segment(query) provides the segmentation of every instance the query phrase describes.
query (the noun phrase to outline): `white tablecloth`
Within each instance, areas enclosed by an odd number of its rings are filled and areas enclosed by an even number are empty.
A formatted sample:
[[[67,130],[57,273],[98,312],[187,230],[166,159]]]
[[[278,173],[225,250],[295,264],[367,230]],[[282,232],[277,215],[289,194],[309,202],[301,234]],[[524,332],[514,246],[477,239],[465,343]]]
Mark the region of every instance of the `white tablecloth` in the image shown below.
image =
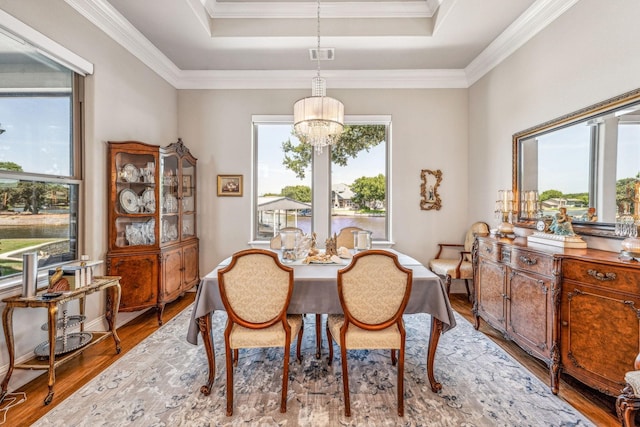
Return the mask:
[[[350,260],[345,260],[345,264],[303,264],[299,261],[288,265],[294,268],[294,288],[288,311],[290,313],[320,313],[325,314],[342,313],[337,290],[337,271],[348,264]],[[452,309],[442,280],[416,260],[410,256],[391,250],[398,255],[399,262],[405,267],[413,270],[413,281],[411,295],[405,310],[405,314],[418,313],[427,313],[435,317],[443,323],[443,332],[453,328],[456,324]],[[216,310],[225,310],[219,292],[217,270],[230,264],[230,257],[223,261],[212,271],[203,278],[199,286],[186,341],[197,345],[199,329],[196,319]]]

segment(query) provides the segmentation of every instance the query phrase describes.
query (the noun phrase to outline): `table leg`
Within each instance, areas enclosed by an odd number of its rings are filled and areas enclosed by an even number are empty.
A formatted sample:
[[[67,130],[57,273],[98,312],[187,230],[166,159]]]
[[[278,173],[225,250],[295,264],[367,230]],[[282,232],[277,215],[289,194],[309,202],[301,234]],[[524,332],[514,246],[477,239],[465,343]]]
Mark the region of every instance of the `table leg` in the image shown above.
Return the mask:
[[[205,349],[207,354],[209,374],[208,381],[206,385],[201,386],[200,390],[203,394],[208,396],[211,391],[215,377],[215,350],[213,345],[213,341],[211,327],[211,319],[212,313],[209,313],[196,319],[202,336]]]
[[[50,304],[48,310],[48,324],[49,346],[49,372],[48,385],[49,391],[44,400],[44,404],[47,405],[52,401],[54,393],[53,389],[55,381],[55,354],[56,346],[57,324],[56,320],[57,316],[58,306],[55,304]]]
[[[315,320],[316,342],[316,359],[320,359],[321,357],[322,340],[321,321],[321,314],[317,313],[315,315]]]
[[[436,351],[440,336],[442,332],[442,321],[439,320],[432,316],[431,327],[428,350],[427,363],[427,372],[429,381],[433,392],[439,392],[442,388],[441,383],[437,382],[434,375],[434,364]]]
[[[114,339],[117,354],[121,353],[120,339],[116,331],[116,315],[118,311],[121,295],[121,287],[119,283],[106,289],[106,310],[105,317],[108,323],[110,332],[111,332]]]
[[[15,354],[13,330],[12,318],[13,312],[13,308],[7,304],[3,312],[3,324],[6,343],[9,355],[9,367],[3,381],[0,396],[0,402],[2,402],[7,394],[8,384],[14,368],[15,358]]]

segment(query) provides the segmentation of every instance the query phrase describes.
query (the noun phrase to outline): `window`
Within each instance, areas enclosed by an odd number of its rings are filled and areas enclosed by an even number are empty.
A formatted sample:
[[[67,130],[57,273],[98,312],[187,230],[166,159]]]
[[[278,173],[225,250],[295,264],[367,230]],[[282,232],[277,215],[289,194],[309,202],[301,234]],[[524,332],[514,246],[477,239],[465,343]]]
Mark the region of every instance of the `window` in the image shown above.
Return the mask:
[[[38,267],[45,270],[50,266],[78,259],[78,244],[81,173],[80,156],[80,100],[82,76],[41,54],[37,48],[0,33],[0,76],[0,206],[0,284],[14,283],[22,272],[22,255],[27,252],[38,252]]]
[[[291,117],[258,116],[253,118],[254,136],[254,183],[255,187],[253,241],[269,240],[283,227],[297,227],[308,233],[315,231],[322,240],[348,226],[357,226],[372,231],[374,240],[389,240],[388,211],[388,160],[390,119],[386,117],[359,117],[346,120],[345,133],[340,143],[318,155],[310,147],[302,145],[292,132]]]
[[[341,140],[343,146],[332,149],[331,164],[331,234],[338,233],[344,227],[357,227],[371,231],[373,240],[387,240],[387,191],[389,187],[387,183],[387,145],[388,133],[386,124],[358,123],[349,123]]]

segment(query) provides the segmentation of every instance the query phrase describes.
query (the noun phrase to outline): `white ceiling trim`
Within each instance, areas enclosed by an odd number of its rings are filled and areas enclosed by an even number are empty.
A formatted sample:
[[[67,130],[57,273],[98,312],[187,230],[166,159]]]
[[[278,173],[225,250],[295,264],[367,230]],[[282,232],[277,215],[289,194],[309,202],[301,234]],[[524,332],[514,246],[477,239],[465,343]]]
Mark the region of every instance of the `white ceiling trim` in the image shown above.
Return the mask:
[[[0,9],[0,26],[8,31],[0,30],[8,36],[22,43],[26,42],[36,48],[42,54],[53,60],[82,75],[92,74],[94,70],[93,64],[42,34],[11,15]]]
[[[517,19],[465,68],[466,75],[471,86],[488,72],[516,51],[557,18],[580,0],[538,0]]]
[[[467,88],[468,84],[466,76],[463,70],[330,70],[322,72],[322,77],[326,79],[328,91],[335,89],[389,88],[397,89],[404,88]],[[316,70],[271,70],[267,71],[245,70],[219,70],[217,71],[182,71],[180,81],[176,89],[311,89],[311,79],[316,75]]]
[[[323,72],[331,87],[338,88],[456,88],[469,87],[510,55],[551,22],[579,0],[538,0],[515,22],[464,69],[454,70],[338,70]],[[116,10],[106,0],[64,0],[72,7],[177,89],[238,89],[297,88],[308,87],[313,71],[285,70],[266,71],[256,70],[225,70],[213,71],[181,70],[151,43]],[[302,84],[303,78],[307,83]]]
[[[175,87],[179,79],[180,69],[161,52],[127,20],[105,0],[64,0],[68,4],[127,50],[168,82]]]
[[[433,2],[422,0],[409,0],[389,2],[379,1],[373,2],[362,1],[356,2],[333,2],[323,1],[321,5],[321,17],[326,18],[430,18],[434,15]],[[203,3],[211,18],[267,19],[282,18],[315,18],[317,14],[317,4],[313,2],[220,2],[216,0],[207,0]]]

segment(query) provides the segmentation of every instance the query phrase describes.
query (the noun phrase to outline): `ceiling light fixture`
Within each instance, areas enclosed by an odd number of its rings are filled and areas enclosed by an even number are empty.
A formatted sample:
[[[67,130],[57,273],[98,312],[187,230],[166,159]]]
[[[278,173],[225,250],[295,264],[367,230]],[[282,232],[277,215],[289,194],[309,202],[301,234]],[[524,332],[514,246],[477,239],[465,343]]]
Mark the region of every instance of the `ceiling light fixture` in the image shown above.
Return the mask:
[[[312,96],[298,100],[294,105],[294,133],[302,143],[307,143],[314,147],[317,153],[322,153],[323,147],[335,144],[339,140],[344,128],[344,105],[338,100],[326,96],[326,80],[320,77],[320,55],[317,55],[317,75],[312,80]],[[320,0],[317,1],[317,51],[320,52]]]

